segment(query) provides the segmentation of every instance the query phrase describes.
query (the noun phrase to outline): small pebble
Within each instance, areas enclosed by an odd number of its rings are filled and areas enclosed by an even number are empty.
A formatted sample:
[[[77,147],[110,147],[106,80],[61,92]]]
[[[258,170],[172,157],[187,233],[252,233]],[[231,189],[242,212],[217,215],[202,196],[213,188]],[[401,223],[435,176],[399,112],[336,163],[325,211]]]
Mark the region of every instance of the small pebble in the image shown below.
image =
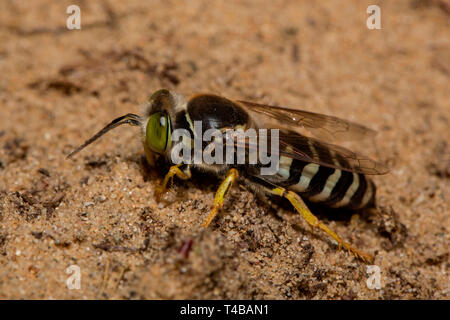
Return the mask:
[[[107,200],[106,196],[102,195],[99,195],[96,199],[97,201],[102,203],[106,201]]]

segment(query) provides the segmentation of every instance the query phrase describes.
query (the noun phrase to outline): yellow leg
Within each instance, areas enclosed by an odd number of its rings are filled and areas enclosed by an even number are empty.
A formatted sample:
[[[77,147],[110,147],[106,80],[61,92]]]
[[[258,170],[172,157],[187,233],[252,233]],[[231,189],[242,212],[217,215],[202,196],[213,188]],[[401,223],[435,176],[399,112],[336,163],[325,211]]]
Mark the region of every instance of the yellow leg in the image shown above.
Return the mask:
[[[330,229],[317,218],[311,212],[307,207],[299,195],[294,192],[286,190],[282,188],[274,188],[271,192],[277,195],[287,198],[295,208],[302,216],[308,223],[312,227],[321,229],[337,241],[339,248],[343,247],[360,259],[368,263],[373,263],[373,257],[369,254],[360,251],[353,247],[349,244],[344,241],[334,232]]]
[[[222,207],[226,196],[231,188],[233,183],[238,177],[238,171],[232,167],[228,172],[226,177],[219,187],[216,193],[213,207],[209,214],[205,220],[202,225],[204,228],[208,227],[211,222],[217,214],[219,209]]]
[[[161,197],[166,191],[169,180],[171,180],[171,184],[173,184],[173,177],[176,176],[180,178],[181,179],[186,180],[190,178],[191,176],[190,170],[187,171],[187,173],[183,172],[179,167],[183,164],[179,164],[170,167],[169,171],[164,178],[163,183],[162,181],[161,185],[157,186],[155,192],[156,196],[156,200],[159,202],[161,198]]]

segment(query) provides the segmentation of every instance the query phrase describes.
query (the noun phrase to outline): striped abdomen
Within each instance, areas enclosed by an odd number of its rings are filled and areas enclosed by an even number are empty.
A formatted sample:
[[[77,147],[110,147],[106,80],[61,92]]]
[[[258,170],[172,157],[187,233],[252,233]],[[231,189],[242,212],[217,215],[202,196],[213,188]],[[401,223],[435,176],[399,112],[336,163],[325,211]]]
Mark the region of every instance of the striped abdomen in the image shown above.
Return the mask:
[[[280,160],[280,166],[278,176],[283,179],[277,184],[297,192],[304,198],[314,202],[319,202],[331,207],[340,208],[359,209],[371,205],[374,201],[376,189],[374,183],[363,174],[331,168],[282,156]]]

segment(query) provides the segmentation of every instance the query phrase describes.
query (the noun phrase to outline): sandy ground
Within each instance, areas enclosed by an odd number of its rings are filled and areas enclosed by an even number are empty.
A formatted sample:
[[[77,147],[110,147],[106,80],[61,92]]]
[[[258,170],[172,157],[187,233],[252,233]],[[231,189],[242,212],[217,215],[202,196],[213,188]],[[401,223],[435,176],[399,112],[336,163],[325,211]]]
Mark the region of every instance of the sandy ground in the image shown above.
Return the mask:
[[[260,299],[449,299],[449,188],[450,184],[449,99],[450,51],[449,34],[449,1],[377,1],[381,8],[382,30],[368,30],[366,25],[368,1],[281,1],[171,1],[2,1],[0,10],[0,298],[113,299],[255,298]],[[199,226],[210,208],[219,180],[208,176],[198,176],[188,183],[177,180],[164,202],[158,204],[154,197],[155,186],[165,172],[154,173],[144,165],[138,129],[124,127],[114,131],[70,161],[64,156],[112,119],[129,112],[140,113],[140,106],[154,90],[165,87],[187,95],[209,91],[229,97],[295,107],[333,115],[359,122],[379,131],[372,155],[392,167],[389,175],[375,177],[380,205],[384,208],[381,215],[356,214],[339,217],[326,209],[318,209],[320,218],[358,248],[376,254],[375,264],[381,270],[381,290],[367,288],[367,266],[341,251],[324,235],[311,229],[288,205],[262,202],[243,186],[234,188],[220,215],[206,231]],[[82,30],[65,29],[67,5],[76,3],[81,7]],[[68,290],[66,269],[73,264],[81,270],[81,289]]]

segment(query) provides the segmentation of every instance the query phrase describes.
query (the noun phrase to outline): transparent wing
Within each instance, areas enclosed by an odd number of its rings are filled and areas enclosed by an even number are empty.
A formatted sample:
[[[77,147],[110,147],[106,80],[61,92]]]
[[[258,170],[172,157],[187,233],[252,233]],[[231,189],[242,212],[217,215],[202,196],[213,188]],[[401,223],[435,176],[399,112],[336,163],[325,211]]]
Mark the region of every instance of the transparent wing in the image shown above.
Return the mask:
[[[322,142],[313,138],[307,137],[291,131],[279,131],[278,148],[270,142],[274,131],[268,130],[267,139],[259,139],[259,136],[257,142],[235,136],[232,140],[235,146],[246,149],[249,152],[257,152],[261,146],[261,143],[266,143],[260,140],[267,140],[266,150],[269,155],[275,154],[303,161],[317,164],[342,170],[371,175],[387,174],[389,170],[386,166],[367,157],[339,146]]]
[[[251,113],[265,115],[276,121],[281,128],[292,130],[292,126],[302,127],[309,131],[313,135],[321,139],[346,141],[347,140],[358,140],[375,136],[376,131],[356,123],[344,120],[336,117],[305,111],[261,104],[239,100],[236,101]],[[265,127],[271,126],[262,124]]]

